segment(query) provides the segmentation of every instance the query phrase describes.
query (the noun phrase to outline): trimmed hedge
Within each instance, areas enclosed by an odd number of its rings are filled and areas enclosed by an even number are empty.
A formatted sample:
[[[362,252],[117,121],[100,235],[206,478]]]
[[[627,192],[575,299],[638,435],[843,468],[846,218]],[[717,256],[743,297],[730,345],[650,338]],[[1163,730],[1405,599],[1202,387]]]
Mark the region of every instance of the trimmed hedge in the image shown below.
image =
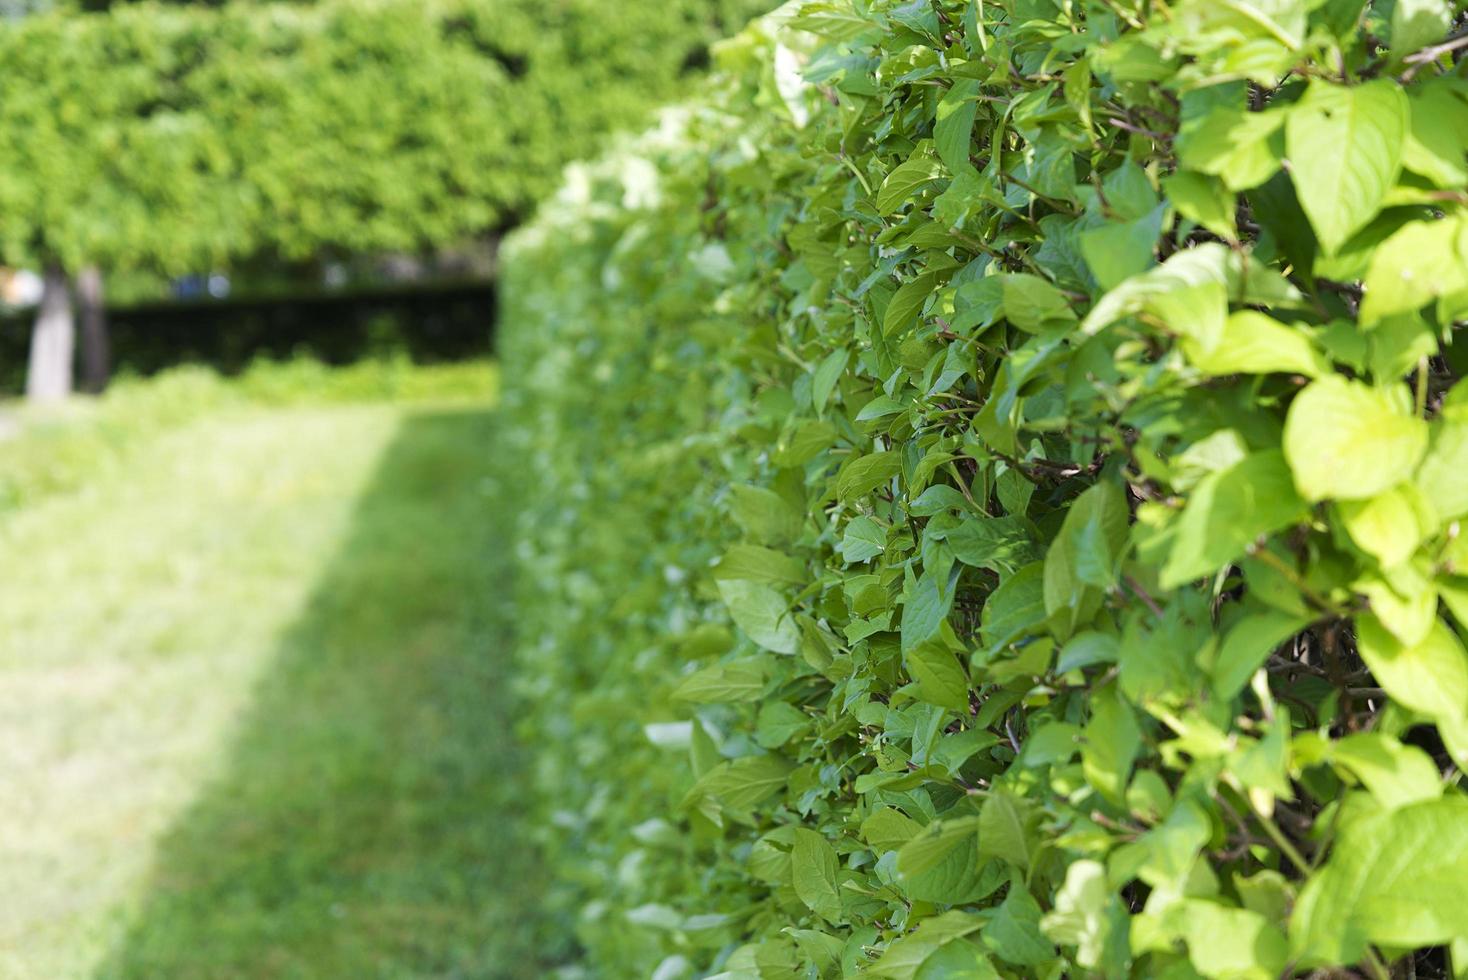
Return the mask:
[[[1343,0],[940,0],[828,2],[784,8],[723,47],[719,84],[602,163],[572,169],[567,186],[508,247],[503,343],[525,505],[519,586],[527,736],[540,745],[545,839],[562,879],[560,903],[594,975],[675,977],[1273,977],[1347,966],[1372,976],[1463,976],[1468,969],[1468,660],[1460,633],[1468,619],[1468,392],[1457,330],[1468,315],[1468,88],[1462,3]]]
[[[646,120],[649,106],[677,95],[705,59],[708,44],[770,5],[760,0],[675,0],[654,4],[606,4],[589,0],[340,0],[310,4],[232,3],[217,8],[123,3],[102,14],[52,13],[0,21],[0,128],[8,137],[0,172],[0,262],[144,268],[176,273],[203,270],[240,256],[429,249],[512,224],[553,189],[562,165],[596,151],[609,131]]]

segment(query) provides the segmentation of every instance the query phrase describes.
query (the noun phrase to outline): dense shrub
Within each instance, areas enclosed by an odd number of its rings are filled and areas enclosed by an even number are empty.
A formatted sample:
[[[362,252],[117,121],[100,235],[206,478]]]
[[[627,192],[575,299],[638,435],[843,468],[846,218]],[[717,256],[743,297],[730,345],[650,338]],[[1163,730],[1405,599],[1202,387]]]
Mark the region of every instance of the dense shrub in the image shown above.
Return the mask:
[[[1468,106],[1461,3],[1342,0],[832,1],[782,11],[727,44],[713,92],[602,163],[572,170],[568,187],[513,244],[506,274],[505,371],[524,442],[513,463],[527,495],[520,589],[529,735],[542,749],[547,838],[564,879],[562,898],[593,975],[727,978],[1084,976],[1267,977],[1346,965],[1371,975],[1463,976],[1468,967],[1468,660],[1460,634],[1468,620],[1468,398],[1454,333],[1468,314]]]
[[[511,223],[553,188],[560,166],[593,151],[607,132],[644,119],[648,106],[675,95],[704,59],[707,44],[769,6],[759,0],[678,0],[656,4],[544,3],[516,0],[325,0],[312,4],[236,3],[218,8],[129,3],[98,14],[57,13],[0,21],[0,129],[8,137],[0,172],[0,261],[191,271],[260,251],[295,257],[334,252],[429,249]]]

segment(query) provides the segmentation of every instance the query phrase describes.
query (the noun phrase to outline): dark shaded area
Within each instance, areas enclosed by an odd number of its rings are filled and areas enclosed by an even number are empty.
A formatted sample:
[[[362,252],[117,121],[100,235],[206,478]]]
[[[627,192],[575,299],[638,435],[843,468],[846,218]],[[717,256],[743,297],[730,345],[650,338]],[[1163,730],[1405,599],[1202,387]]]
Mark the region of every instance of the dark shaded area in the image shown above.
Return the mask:
[[[352,533],[321,579],[308,609],[284,638],[274,668],[262,681],[224,772],[161,843],[147,899],[125,939],[96,974],[99,978],[412,977],[540,978],[550,971],[536,956],[546,945],[538,918],[542,877],[523,822],[529,774],[513,733],[508,515],[499,513],[491,473],[497,418],[488,411],[411,416],[387,452],[358,509]]]
[[[488,281],[368,287],[277,296],[163,301],[108,310],[114,372],[148,375],[182,363],[206,364],[226,374],[237,373],[258,357],[284,358],[303,353],[330,364],[347,364],[372,356],[406,352],[418,364],[482,357],[492,351],[496,288]],[[23,390],[33,313],[28,311],[0,318],[0,394],[17,394]]]

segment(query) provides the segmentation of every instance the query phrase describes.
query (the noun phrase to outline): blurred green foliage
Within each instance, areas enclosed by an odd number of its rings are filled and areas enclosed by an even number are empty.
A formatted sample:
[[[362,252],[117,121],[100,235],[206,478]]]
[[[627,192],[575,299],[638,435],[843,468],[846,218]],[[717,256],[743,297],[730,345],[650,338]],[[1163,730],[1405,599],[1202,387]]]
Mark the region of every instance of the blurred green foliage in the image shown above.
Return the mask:
[[[427,249],[512,223],[554,184],[562,164],[592,152],[605,132],[640,120],[650,104],[676,96],[687,75],[702,65],[706,46],[764,6],[756,0],[677,0],[660,4],[494,0],[385,0],[369,4],[341,1],[305,5],[240,3],[214,8],[138,3],[91,15],[57,11],[0,22],[0,128],[7,150],[0,172],[0,261],[15,264],[141,266],[176,272],[219,265],[232,256],[270,254],[293,258],[316,254]]]

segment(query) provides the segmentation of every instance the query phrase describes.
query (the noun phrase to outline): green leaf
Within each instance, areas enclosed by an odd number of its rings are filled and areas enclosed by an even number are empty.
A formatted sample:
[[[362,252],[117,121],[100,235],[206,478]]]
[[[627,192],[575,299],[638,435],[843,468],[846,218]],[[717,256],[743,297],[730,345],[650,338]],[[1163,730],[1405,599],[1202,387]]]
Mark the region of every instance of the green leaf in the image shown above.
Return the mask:
[[[1429,716],[1460,720],[1468,716],[1468,656],[1453,631],[1440,620],[1434,620],[1426,639],[1416,645],[1406,646],[1388,631],[1375,616],[1367,615],[1357,620],[1359,653],[1380,685],[1395,702]]]
[[[1205,374],[1216,376],[1235,374],[1295,373],[1314,378],[1330,373],[1331,364],[1305,333],[1256,311],[1240,311],[1229,316],[1225,322],[1218,343],[1210,349],[1192,338],[1183,338],[1182,348],[1191,363]]]
[[[1468,291],[1468,214],[1457,212],[1439,220],[1411,222],[1403,226],[1374,249],[1364,280],[1365,291],[1359,315],[1363,326],[1371,326],[1392,315],[1416,311],[1435,299]]]
[[[1236,215],[1237,203],[1233,193],[1219,178],[1206,174],[1184,170],[1163,179],[1162,185],[1168,199],[1182,216],[1229,240],[1237,239]]]
[[[1227,699],[1238,695],[1244,688],[1253,674],[1283,642],[1296,634],[1310,622],[1308,617],[1276,609],[1265,609],[1245,616],[1234,623],[1225,636],[1212,671],[1213,687],[1219,697]]]
[[[1225,469],[1209,474],[1195,487],[1179,520],[1173,544],[1161,576],[1162,588],[1171,589],[1208,574],[1242,557],[1256,540],[1296,523],[1306,515],[1306,507],[1295,492],[1290,469],[1280,451],[1272,450],[1253,454]]]
[[[734,518],[750,537],[763,544],[779,544],[791,542],[799,536],[803,520],[803,516],[779,495],[768,489],[740,484],[730,486],[731,510]]]
[[[981,631],[984,642],[991,647],[1011,641],[1032,628],[1044,622],[1046,617],[1045,588],[1045,562],[1036,562],[1025,566],[1005,579],[984,604],[981,615]]]
[[[918,971],[932,954],[947,944],[980,929],[984,920],[968,912],[953,910],[923,921],[916,931],[893,941],[878,960],[866,968],[864,975],[895,980],[915,980]]]
[[[1425,536],[1435,530],[1435,526],[1428,526],[1429,517],[1423,513],[1424,507],[1411,484],[1402,484],[1365,501],[1346,501],[1338,505],[1343,524],[1356,544],[1387,568],[1401,564],[1413,555]]]
[[[866,494],[885,484],[901,471],[901,458],[896,452],[888,450],[853,458],[844,465],[837,480],[837,494],[839,499],[846,501]]]
[[[1405,745],[1388,735],[1377,733],[1357,733],[1339,740],[1331,746],[1330,757],[1333,762],[1348,770],[1365,784],[1371,793],[1384,808],[1391,809],[1440,798],[1443,791],[1441,777],[1433,760],[1418,747]]]
[[[902,647],[904,654],[937,636],[951,609],[956,591],[946,575],[941,576],[935,572],[926,572],[912,586],[904,601],[901,631]]]
[[[833,923],[843,920],[842,907],[836,879],[838,864],[836,852],[820,833],[800,826],[794,832],[794,843],[791,851],[793,884],[796,894],[805,905],[826,921]]]
[[[757,700],[762,692],[765,684],[764,666],[761,662],[745,660],[712,665],[699,670],[685,678],[674,690],[672,696],[677,699],[699,703],[742,702]]]
[[[1086,780],[1106,798],[1117,804],[1122,803],[1132,766],[1141,747],[1141,734],[1130,707],[1118,697],[1114,685],[1094,691],[1091,708],[1091,717],[1085,727],[1082,760]]]
[[[1326,865],[1305,884],[1289,921],[1292,952],[1301,967],[1353,964],[1362,961],[1370,944],[1406,949],[1443,944],[1468,935],[1468,800],[1456,796],[1355,818],[1345,824]]]
[[[928,298],[935,291],[939,278],[938,273],[927,273],[904,283],[893,296],[886,310],[883,320],[883,334],[891,336],[905,330],[913,324]]]
[[[716,579],[738,579],[779,584],[804,585],[810,576],[801,562],[784,553],[756,545],[736,544],[729,548],[714,567],[713,574]]]
[[[980,948],[968,940],[961,939],[941,946],[928,955],[914,976],[913,980],[1002,980]]]
[[[1399,173],[1410,110],[1406,97],[1397,83],[1384,79],[1348,87],[1315,79],[1308,85],[1304,97],[1289,110],[1286,132],[1286,147],[1299,200],[1325,252],[1330,255],[1375,217]]]
[[[934,139],[939,157],[954,175],[973,169],[969,159],[973,125],[978,107],[977,96],[980,91],[980,82],[975,79],[958,79],[939,102],[934,129]]]
[[[1286,121],[1286,113],[1279,111],[1252,112],[1232,107],[1216,107],[1207,114],[1185,122],[1177,142],[1179,161],[1189,170],[1219,177],[1229,191],[1236,192],[1261,185],[1280,169],[1286,143],[1282,131]]]
[[[1227,907],[1213,902],[1189,900],[1183,904],[1180,916],[1181,931],[1188,945],[1189,957],[1194,968],[1205,977],[1232,980],[1270,980],[1281,975],[1289,960],[1289,944],[1280,929],[1258,913],[1245,909]]]
[[[913,158],[897,166],[886,178],[876,197],[876,204],[879,213],[885,216],[895,213],[921,191],[941,178],[943,172],[941,163],[937,160],[925,158]]]
[[[838,349],[827,355],[817,367],[813,375],[811,388],[813,405],[817,413],[823,412],[836,383],[845,369],[849,356],[845,349]]]
[[[1128,534],[1129,511],[1122,491],[1114,484],[1107,482],[1091,487],[1074,501],[1068,510],[1062,527],[1046,556],[1044,567],[1044,600],[1046,612],[1057,623],[1061,639],[1088,620],[1099,604],[1102,590],[1113,586]]]
[[[909,673],[918,682],[920,698],[924,701],[960,713],[969,711],[969,686],[968,679],[954,654],[938,643],[925,643],[907,651],[906,660]]]
[[[1002,790],[995,790],[986,799],[980,812],[979,833],[979,853],[1010,862],[1028,875],[1038,846],[1034,840],[1034,829],[1038,816],[1029,802]]]
[[[1055,959],[1056,951],[1041,929],[1042,909],[1018,880],[1012,882],[1004,901],[982,934],[982,940],[1000,959],[1017,966],[1036,967]]]
[[[886,547],[886,532],[872,519],[862,516],[854,519],[847,524],[843,537],[841,547],[842,556],[848,564],[864,562],[883,553]]]
[[[1441,521],[1449,521],[1468,514],[1468,450],[1468,422],[1446,420],[1434,424],[1430,447],[1415,477],[1415,485]]]
[[[762,703],[757,716],[755,731],[755,743],[766,749],[775,749],[808,730],[812,723],[811,719],[789,703],[782,701],[767,701]]]
[[[741,580],[722,580],[717,583],[719,593],[734,621],[754,643],[766,649],[780,654],[793,654],[798,650],[800,634],[794,618],[790,615],[785,598],[772,587],[760,583]]]
[[[897,867],[906,893],[913,900],[958,904],[976,899],[985,892],[978,846],[978,817],[964,817],[931,824],[925,833],[902,846],[898,853]]]
[[[1448,35],[1452,18],[1452,11],[1447,0],[1396,0],[1391,8],[1390,48],[1393,60],[1398,61],[1407,55],[1431,44],[1441,41]]]
[[[1427,448],[1427,423],[1413,416],[1410,396],[1404,387],[1375,388],[1334,375],[1314,381],[1296,396],[1289,409],[1284,432],[1284,448],[1299,494],[1308,501],[1328,499],[1356,500],[1370,498],[1409,477]]]
[[[1001,574],[1007,574],[1037,559],[1039,555],[1024,524],[1015,517],[987,518],[967,517],[956,527],[944,532],[943,537],[959,561],[974,567],[990,569]]]
[[[1104,865],[1092,860],[1077,860],[1068,867],[1064,883],[1055,896],[1053,910],[1042,918],[1041,927],[1048,937],[1061,945],[1076,947],[1076,962],[1085,968],[1110,976],[1125,975],[1128,949],[1126,913],[1107,883]]]

